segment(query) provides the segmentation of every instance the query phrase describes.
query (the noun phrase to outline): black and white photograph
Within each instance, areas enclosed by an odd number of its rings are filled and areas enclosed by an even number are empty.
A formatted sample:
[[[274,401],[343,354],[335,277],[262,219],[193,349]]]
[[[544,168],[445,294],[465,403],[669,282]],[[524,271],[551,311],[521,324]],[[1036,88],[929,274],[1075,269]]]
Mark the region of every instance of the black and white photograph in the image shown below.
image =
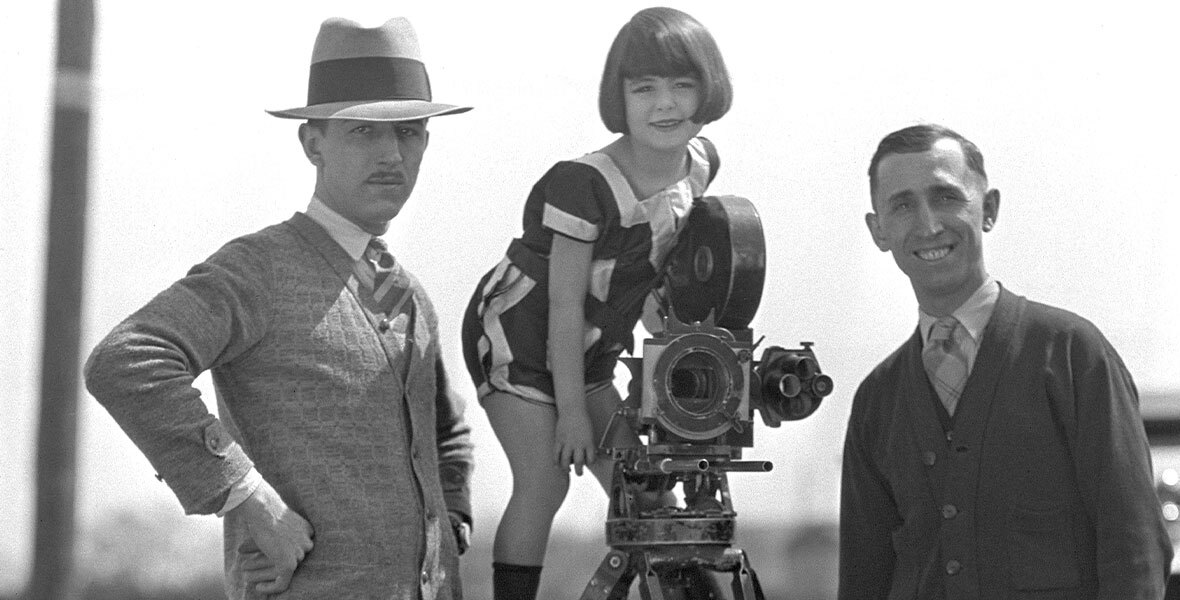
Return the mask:
[[[18,3],[0,22],[0,305],[8,332],[0,348],[4,417],[0,421],[0,600],[396,598],[400,600],[674,599],[789,600],[1055,598],[1180,599],[1180,235],[1180,89],[1176,76],[1180,9],[1171,3],[899,2],[480,2],[60,0]]]

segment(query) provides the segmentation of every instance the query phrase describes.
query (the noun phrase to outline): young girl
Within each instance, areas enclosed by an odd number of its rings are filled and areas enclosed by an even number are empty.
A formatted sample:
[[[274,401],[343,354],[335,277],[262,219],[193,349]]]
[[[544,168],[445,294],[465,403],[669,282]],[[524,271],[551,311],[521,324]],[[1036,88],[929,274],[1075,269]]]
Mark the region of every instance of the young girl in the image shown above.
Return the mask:
[[[558,162],[535,184],[525,204],[522,236],[512,241],[503,260],[480,280],[462,324],[464,356],[491,424],[509,460],[513,478],[512,495],[497,530],[494,547],[494,600],[535,598],[552,520],[568,491],[570,465],[580,476],[587,467],[609,491],[612,466],[609,460],[595,460],[602,434],[621,400],[611,380],[621,350],[632,351],[632,333],[695,198],[702,196],[719,163],[710,142],[697,136],[704,125],[722,117],[731,106],[732,90],[725,64],[711,34],[691,16],[668,7],[641,10],[620,30],[608,54],[599,93],[599,110],[606,128],[622,135],[602,149],[574,160]],[[610,440],[610,446],[638,445],[634,432],[629,440]]]

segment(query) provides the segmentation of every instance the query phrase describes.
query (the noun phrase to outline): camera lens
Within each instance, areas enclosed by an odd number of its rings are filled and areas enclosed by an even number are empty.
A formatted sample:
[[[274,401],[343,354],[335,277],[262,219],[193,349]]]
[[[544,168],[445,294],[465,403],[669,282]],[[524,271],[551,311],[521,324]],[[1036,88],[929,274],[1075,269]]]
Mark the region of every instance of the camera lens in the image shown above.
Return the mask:
[[[812,382],[811,386],[813,394],[818,398],[826,397],[828,395],[833,391],[834,385],[831,377],[824,374],[819,374]]]
[[[710,371],[699,368],[679,368],[672,371],[670,378],[670,390],[673,396],[679,399],[709,399],[713,394],[714,387]]]
[[[800,380],[806,380],[810,379],[816,375],[819,369],[818,364],[815,360],[809,357],[804,356],[798,358],[794,365],[794,371]]]
[[[793,374],[780,374],[775,387],[782,398],[792,398],[798,395],[802,390],[802,385],[798,377]]]
[[[724,367],[718,363],[717,358],[707,352],[693,351],[686,354],[678,360],[668,374],[668,390],[671,401],[681,410],[690,415],[704,416],[717,412],[725,396],[719,388],[725,385],[719,379],[724,373]]]
[[[743,360],[731,344],[733,340],[728,335],[715,335],[710,328],[708,333],[694,331],[676,337],[659,352],[646,379],[650,387],[650,394],[645,393],[641,409],[644,418],[651,418],[670,433],[688,439],[711,439],[727,431],[748,411],[749,393],[747,371],[750,359]]]

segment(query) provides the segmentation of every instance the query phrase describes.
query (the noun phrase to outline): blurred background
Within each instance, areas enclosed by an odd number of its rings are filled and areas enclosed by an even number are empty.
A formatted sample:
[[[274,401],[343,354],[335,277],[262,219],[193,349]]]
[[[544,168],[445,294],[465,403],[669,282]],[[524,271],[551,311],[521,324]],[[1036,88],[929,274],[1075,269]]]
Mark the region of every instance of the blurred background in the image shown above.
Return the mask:
[[[840,453],[849,401],[861,377],[908,336],[916,324],[916,302],[890,256],[876,251],[862,222],[869,205],[865,168],[878,140],[889,131],[924,120],[953,126],[982,147],[992,185],[1002,191],[1000,219],[984,243],[991,274],[1015,292],[1077,312],[1098,324],[1122,355],[1142,391],[1156,394],[1180,390],[1180,203],[1176,203],[1180,92],[1175,83],[1177,5],[1137,1],[1092,4],[889,2],[724,3],[688,0],[669,3],[698,17],[716,36],[732,73],[736,96],[732,112],[703,131],[719,146],[723,166],[710,192],[748,196],[760,209],[768,247],[767,284],[753,330],[769,344],[789,346],[812,340],[822,366],[837,386],[815,416],[774,429],[760,427],[746,456],[775,462],[772,473],[731,475],[739,537],[771,598],[832,598]],[[458,335],[461,313],[476,281],[519,232],[521,207],[531,185],[553,162],[600,148],[612,139],[597,117],[597,86],[607,49],[619,27],[647,2],[546,3],[513,1],[404,3],[295,1],[170,3],[128,0],[97,3],[89,198],[85,250],[81,358],[115,324],[225,242],[305,209],[315,179],[296,142],[296,122],[271,118],[262,109],[303,105],[312,42],[322,19],[339,14],[375,25],[394,15],[408,16],[417,28],[437,100],[477,107],[470,113],[431,122],[431,144],[414,196],[386,237],[398,257],[423,281],[439,310],[446,357],[468,402],[477,450],[474,545],[463,566],[468,598],[489,598],[491,535],[510,490],[507,464],[462,371]],[[4,415],[0,422],[0,597],[18,597],[31,578],[40,357],[43,310],[56,12],[53,3],[22,2],[0,21],[0,310],[6,333],[0,352]],[[77,585],[90,598],[220,598],[220,529],[214,517],[184,517],[173,495],[100,406],[78,390]],[[605,552],[602,525],[607,500],[591,477],[576,479],[555,526],[541,597],[577,597]],[[212,411],[210,379],[199,380]]]

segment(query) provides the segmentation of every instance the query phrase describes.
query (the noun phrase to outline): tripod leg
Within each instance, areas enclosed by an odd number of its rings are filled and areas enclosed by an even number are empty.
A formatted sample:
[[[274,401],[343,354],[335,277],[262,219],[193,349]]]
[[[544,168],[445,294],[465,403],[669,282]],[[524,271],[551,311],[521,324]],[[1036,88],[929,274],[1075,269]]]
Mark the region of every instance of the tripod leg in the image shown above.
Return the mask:
[[[760,584],[754,571],[748,560],[748,558],[742,549],[737,551],[740,555],[740,563],[738,567],[734,572],[732,585],[734,597],[734,600],[765,600]]]
[[[642,600],[666,600],[664,593],[663,584],[658,573],[653,566],[648,554],[646,551],[641,554],[641,558],[639,566],[644,572],[639,584]]]
[[[635,572],[626,553],[616,550],[611,550],[601,563],[580,597],[580,600],[626,600]]]

